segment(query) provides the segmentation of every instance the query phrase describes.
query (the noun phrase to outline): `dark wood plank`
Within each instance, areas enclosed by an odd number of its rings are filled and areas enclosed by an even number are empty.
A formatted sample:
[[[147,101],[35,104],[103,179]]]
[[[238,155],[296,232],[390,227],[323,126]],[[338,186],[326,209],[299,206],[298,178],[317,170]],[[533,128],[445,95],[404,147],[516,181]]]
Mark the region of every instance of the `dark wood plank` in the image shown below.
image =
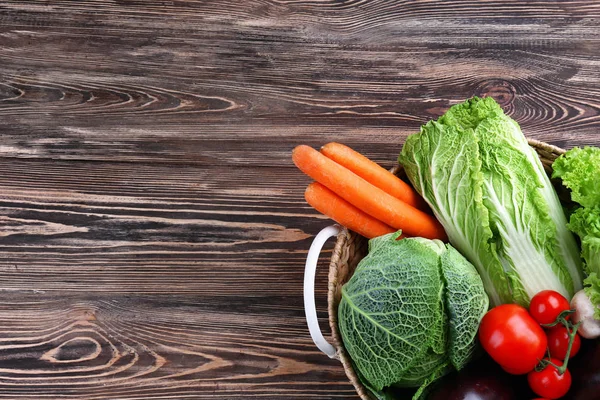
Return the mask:
[[[3,227],[0,237],[0,281],[4,272],[11,278],[3,286],[12,289],[26,289],[34,285],[38,290],[113,293],[182,293],[221,296],[287,295],[291,292],[299,296],[302,289],[302,265],[312,236],[326,220],[304,203],[303,190],[308,181],[293,169],[265,168],[209,168],[136,165],[134,174],[130,163],[112,164],[7,160],[0,159],[0,221]]]
[[[392,166],[406,136],[451,105],[473,95],[493,95],[522,126],[526,135],[564,147],[600,143],[600,3],[592,1],[284,1],[177,0],[173,1],[38,0],[0,2],[0,398],[163,399],[209,398],[314,399],[357,398],[340,365],[317,352],[305,327],[302,300],[303,263],[313,235],[330,222],[309,208],[302,198],[308,179],[292,167],[289,153],[298,142],[318,146],[334,139],[354,147],[388,168]],[[321,267],[317,279],[318,313],[326,332],[326,270]],[[326,266],[329,252],[323,252],[321,265]]]
[[[0,359],[6,361],[0,371],[0,398],[37,398],[38,394],[61,397],[67,393],[92,399],[135,398],[280,398],[284,394],[293,398],[351,398],[353,391],[338,363],[322,355],[312,343],[305,325],[302,297],[302,267],[311,238],[326,221],[303,203],[302,192],[307,180],[291,168],[210,168],[194,166],[0,159],[0,220],[3,229],[0,237],[0,327]],[[319,269],[316,293],[322,327],[328,333],[326,309],[326,268]],[[322,265],[327,265],[329,251],[322,255]]]
[[[80,2],[56,2],[50,7],[44,2],[12,2],[1,6],[0,128],[5,134],[0,156],[192,163],[226,165],[287,165],[287,150],[300,140],[316,145],[328,140],[344,140],[353,145],[383,153],[391,141],[399,146],[405,136],[452,104],[472,95],[494,95],[521,124],[529,136],[564,145],[576,139],[586,143],[597,142],[600,95],[598,87],[600,38],[598,23],[600,4],[593,2],[435,2],[262,2],[142,2],[123,1],[114,3]],[[264,146],[274,136],[283,146]]]
[[[158,398],[162,399],[257,398],[276,399],[285,393],[294,398],[350,398],[353,394],[353,388],[344,382],[344,375],[335,361],[327,361],[306,336],[303,327],[304,312],[301,307],[290,307],[292,298],[278,297],[258,297],[251,300],[236,297],[211,297],[162,295],[147,297],[131,295],[119,296],[60,296],[15,292],[1,295],[0,313],[2,366],[0,370],[0,399],[48,398],[125,399]]]

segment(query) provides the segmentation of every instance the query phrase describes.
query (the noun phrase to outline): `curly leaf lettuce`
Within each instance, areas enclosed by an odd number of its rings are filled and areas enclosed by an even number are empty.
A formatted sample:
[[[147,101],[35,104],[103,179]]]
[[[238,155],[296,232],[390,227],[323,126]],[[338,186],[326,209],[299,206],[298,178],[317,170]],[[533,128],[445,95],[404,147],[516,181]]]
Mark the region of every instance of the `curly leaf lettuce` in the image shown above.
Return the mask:
[[[571,190],[571,199],[584,207],[592,207],[600,204],[600,148],[591,147],[577,148],[577,147],[568,151],[557,159],[553,164],[553,177],[560,177],[564,185]]]
[[[577,234],[581,240],[582,257],[585,263],[585,272],[589,275],[584,279],[585,291],[592,303],[596,305],[595,318],[600,320],[600,188],[600,149],[593,147],[573,148],[557,159],[553,165],[553,177],[561,178],[563,184],[571,190],[571,199],[581,205],[571,215],[568,226],[570,230]]]
[[[409,136],[398,158],[415,188],[424,197],[447,232],[451,243],[477,268],[493,305],[513,302],[527,305],[532,296],[543,289],[554,289],[569,298],[581,288],[582,274],[578,246],[566,226],[566,219],[558,198],[534,150],[530,148],[517,123],[506,115],[492,98],[474,98],[450,108],[442,117],[423,126],[418,134]]]
[[[588,274],[594,274],[592,273],[600,274],[600,237],[586,236],[582,241],[582,257],[586,262],[586,266]]]

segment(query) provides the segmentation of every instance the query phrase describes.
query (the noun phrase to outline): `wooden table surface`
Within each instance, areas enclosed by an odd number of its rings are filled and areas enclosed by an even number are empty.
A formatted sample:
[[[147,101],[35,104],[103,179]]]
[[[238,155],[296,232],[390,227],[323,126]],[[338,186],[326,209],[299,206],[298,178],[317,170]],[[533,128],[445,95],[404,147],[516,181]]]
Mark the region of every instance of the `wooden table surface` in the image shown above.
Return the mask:
[[[522,1],[270,0],[228,1],[174,0],[0,1],[0,399],[353,399],[357,397],[338,362],[321,354],[312,343],[305,324],[302,295],[303,263],[313,236],[330,222],[305,204],[302,193],[309,180],[290,163],[291,149],[300,142],[317,147],[332,140],[346,143],[387,167],[392,167],[405,137],[452,105],[474,95],[493,95],[520,124],[527,136],[565,147],[600,143],[600,3],[595,1]],[[326,332],[326,272],[323,266],[316,277],[319,314]]]

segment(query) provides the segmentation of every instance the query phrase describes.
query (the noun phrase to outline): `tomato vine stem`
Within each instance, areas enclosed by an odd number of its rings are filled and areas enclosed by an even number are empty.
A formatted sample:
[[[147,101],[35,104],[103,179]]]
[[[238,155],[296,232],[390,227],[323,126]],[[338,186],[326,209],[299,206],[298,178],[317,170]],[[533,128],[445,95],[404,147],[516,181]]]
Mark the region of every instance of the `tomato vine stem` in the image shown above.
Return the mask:
[[[559,374],[559,375],[563,375],[567,368],[568,363],[573,344],[579,327],[581,323],[581,321],[576,324],[573,324],[566,318],[571,314],[575,312],[575,310],[565,310],[561,312],[553,323],[547,324],[540,324],[544,327],[553,327],[559,324],[564,325],[567,331],[569,337],[569,341],[565,357],[562,365],[560,366],[555,365],[550,359],[550,356],[546,359],[540,361],[540,364],[535,368],[538,372],[550,365],[554,366]]]

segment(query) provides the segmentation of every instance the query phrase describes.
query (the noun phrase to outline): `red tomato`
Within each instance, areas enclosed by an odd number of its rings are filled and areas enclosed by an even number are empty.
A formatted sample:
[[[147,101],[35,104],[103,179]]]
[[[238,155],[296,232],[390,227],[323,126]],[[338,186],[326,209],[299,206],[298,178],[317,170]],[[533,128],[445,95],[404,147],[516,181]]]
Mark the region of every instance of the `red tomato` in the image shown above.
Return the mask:
[[[529,314],[525,308],[515,304],[505,304],[492,309],[482,319],[479,330],[479,339],[487,353],[508,372],[516,375],[525,374],[531,371],[545,355],[547,344],[546,334],[541,327]]]
[[[557,325],[549,330],[547,333],[548,341],[548,347],[551,357],[564,360],[568,348],[569,340],[569,336],[567,330],[564,325]],[[571,350],[570,357],[576,356],[581,346],[581,340],[578,334],[576,334],[573,343]]]
[[[561,312],[570,309],[570,305],[568,300],[558,292],[550,290],[545,290],[536,294],[531,300],[529,308],[529,311],[532,317],[540,324],[548,324],[553,323]]]
[[[548,365],[541,372],[531,371],[528,375],[528,382],[530,387],[536,394],[549,399],[557,399],[564,396],[568,391],[571,385],[571,375],[567,368],[563,375],[559,375],[557,369],[552,365]],[[552,358],[551,360],[555,365],[560,366],[562,365],[562,361]]]

